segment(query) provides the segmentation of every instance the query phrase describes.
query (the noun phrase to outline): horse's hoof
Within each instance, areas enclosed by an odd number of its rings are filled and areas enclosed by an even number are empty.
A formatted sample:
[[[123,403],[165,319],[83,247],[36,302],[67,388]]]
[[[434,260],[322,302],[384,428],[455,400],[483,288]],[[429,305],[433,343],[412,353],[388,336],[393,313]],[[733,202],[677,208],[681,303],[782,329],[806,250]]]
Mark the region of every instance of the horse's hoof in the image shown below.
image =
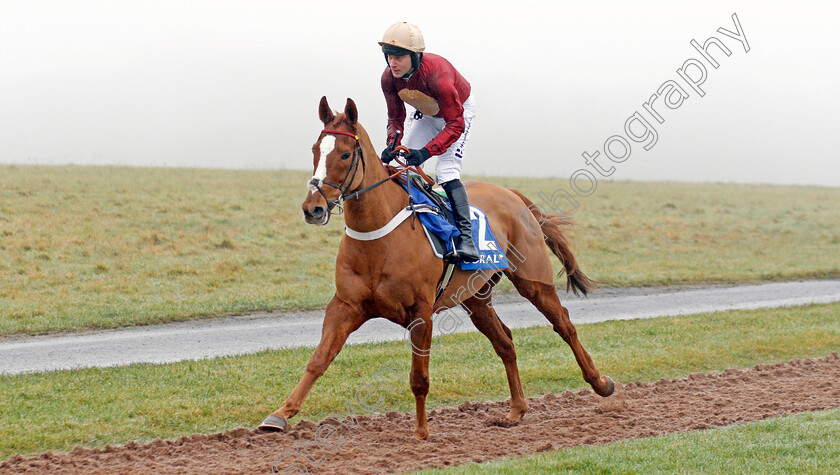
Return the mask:
[[[272,432],[284,431],[288,425],[285,419],[281,417],[271,414],[263,420],[258,427],[259,431],[260,430]]]
[[[511,408],[506,418],[508,420],[514,422],[521,420],[527,411],[528,409],[527,407],[523,408]]]
[[[615,390],[615,385],[612,379],[608,376],[603,376],[607,381],[607,389],[602,393],[597,393],[603,397],[607,397],[613,394]]]

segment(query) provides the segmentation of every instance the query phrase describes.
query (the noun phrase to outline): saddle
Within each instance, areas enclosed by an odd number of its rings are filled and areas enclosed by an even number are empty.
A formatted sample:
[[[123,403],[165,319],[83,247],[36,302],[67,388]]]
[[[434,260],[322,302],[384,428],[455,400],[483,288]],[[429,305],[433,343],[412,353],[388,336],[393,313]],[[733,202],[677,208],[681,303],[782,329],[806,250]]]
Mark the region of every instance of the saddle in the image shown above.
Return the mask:
[[[418,215],[436,257],[446,260],[444,256],[450,254],[454,245],[453,240],[460,232],[455,224],[448,200],[433,190],[432,186],[415,175],[410,175],[409,181],[404,180],[396,180],[409,194],[410,204],[406,210],[411,210]],[[470,204],[473,239],[482,258],[477,262],[454,261],[464,270],[483,269],[499,270],[508,268],[508,263],[504,252],[498,243],[485,214],[482,210]]]
[[[437,207],[439,211],[446,219],[449,223],[455,226],[455,224],[448,200],[441,194],[433,190],[433,186],[429,184],[416,175],[411,175],[411,187],[418,189],[422,193]]]
[[[451,251],[454,244],[452,240],[457,230],[448,201],[441,195],[434,191],[432,186],[416,175],[410,175],[409,183],[402,182],[400,183],[409,195],[409,208],[419,212],[431,210],[431,215],[421,216],[420,220],[435,255],[451,264],[459,262],[453,259],[446,259],[447,255],[451,256]]]
[[[448,201],[443,195],[433,190],[433,186],[425,181],[418,175],[411,173],[409,178],[411,183],[410,187],[418,190],[431,201],[433,205],[437,208],[441,215],[445,217],[447,221],[455,227],[455,224]],[[408,186],[400,174],[391,179],[405,188]],[[392,175],[399,170],[391,165],[385,165],[388,173]]]
[[[432,185],[422,180],[419,176],[410,174],[394,174],[399,170],[392,166],[386,164],[389,174],[394,175],[392,179],[409,194],[409,206],[402,211],[402,220],[418,217],[425,234],[436,257],[445,260],[446,264],[444,274],[438,284],[436,301],[441,294],[451,278],[456,264],[463,270],[490,270],[493,274],[510,267],[504,252],[498,243],[484,212],[470,204],[473,237],[482,258],[477,262],[465,262],[446,259],[454,246],[454,238],[460,233],[453,218],[449,203],[442,195],[434,191]]]

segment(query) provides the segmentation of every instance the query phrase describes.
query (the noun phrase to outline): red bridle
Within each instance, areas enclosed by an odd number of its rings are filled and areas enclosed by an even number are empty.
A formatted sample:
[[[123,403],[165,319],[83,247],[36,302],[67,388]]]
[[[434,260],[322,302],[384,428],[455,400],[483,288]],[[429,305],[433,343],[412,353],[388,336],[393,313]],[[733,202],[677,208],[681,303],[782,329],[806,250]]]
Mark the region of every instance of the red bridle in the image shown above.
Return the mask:
[[[322,133],[331,134],[338,134],[348,136],[354,138],[357,142],[359,141],[359,137],[357,134],[353,134],[353,133],[336,130],[328,129],[324,129],[320,132]]]

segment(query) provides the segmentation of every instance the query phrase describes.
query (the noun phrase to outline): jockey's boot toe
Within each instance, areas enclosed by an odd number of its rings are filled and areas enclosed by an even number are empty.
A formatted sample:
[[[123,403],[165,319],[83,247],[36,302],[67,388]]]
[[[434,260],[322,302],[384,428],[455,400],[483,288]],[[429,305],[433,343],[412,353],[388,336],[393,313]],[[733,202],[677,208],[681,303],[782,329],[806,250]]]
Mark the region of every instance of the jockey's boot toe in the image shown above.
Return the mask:
[[[461,235],[456,238],[456,251],[460,260],[464,262],[475,262],[480,260],[479,252],[476,248],[470,235]]]

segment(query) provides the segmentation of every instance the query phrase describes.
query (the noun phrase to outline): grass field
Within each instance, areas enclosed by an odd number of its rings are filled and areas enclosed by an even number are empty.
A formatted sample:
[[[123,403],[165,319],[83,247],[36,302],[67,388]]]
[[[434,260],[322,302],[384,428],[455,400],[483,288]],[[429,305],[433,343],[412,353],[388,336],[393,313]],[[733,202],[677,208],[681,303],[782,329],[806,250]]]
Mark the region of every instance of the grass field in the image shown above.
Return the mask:
[[[779,473],[820,475],[838,472],[837,463],[840,458],[840,440],[837,436],[837,429],[840,425],[840,410],[835,409],[715,429],[621,442],[602,446],[588,446],[481,464],[474,464],[438,470],[427,470],[414,473],[426,475],[475,474],[506,474],[516,475],[524,473],[553,474],[561,473],[638,474],[706,473],[750,474],[761,473]]]
[[[91,369],[0,377],[0,460],[16,453],[72,449],[75,445],[100,446],[106,444],[220,431],[243,426],[252,427],[283,402],[299,378],[313,349],[302,348],[196,362]],[[601,372],[623,382],[683,377],[691,373],[740,368],[798,358],[824,356],[840,347],[840,303],[796,308],[743,311],[578,325],[578,334]],[[406,377],[386,381],[398,390],[393,394],[385,393],[381,412],[414,410],[414,401],[407,382],[411,349],[405,341],[345,347],[313,390],[293,423],[300,419],[319,420],[330,415],[346,415],[345,403],[386,362]],[[444,336],[431,357],[429,407],[456,405],[465,401],[504,400],[510,396],[502,364],[483,335],[473,333]],[[533,396],[586,386],[569,348],[547,327],[513,330],[524,393]]]
[[[319,308],[332,296],[334,260],[344,227],[340,217],[321,229],[304,224],[300,212],[308,171],[250,171],[101,167],[0,166],[0,336],[146,324],[263,310]],[[574,236],[579,262],[586,273],[607,286],[756,281],[840,277],[840,188],[670,183],[601,182],[595,194],[584,201],[574,217],[578,224]],[[539,204],[538,194],[550,195],[568,182],[562,179],[481,178],[490,182],[519,189]],[[511,287],[503,281],[502,291]]]

